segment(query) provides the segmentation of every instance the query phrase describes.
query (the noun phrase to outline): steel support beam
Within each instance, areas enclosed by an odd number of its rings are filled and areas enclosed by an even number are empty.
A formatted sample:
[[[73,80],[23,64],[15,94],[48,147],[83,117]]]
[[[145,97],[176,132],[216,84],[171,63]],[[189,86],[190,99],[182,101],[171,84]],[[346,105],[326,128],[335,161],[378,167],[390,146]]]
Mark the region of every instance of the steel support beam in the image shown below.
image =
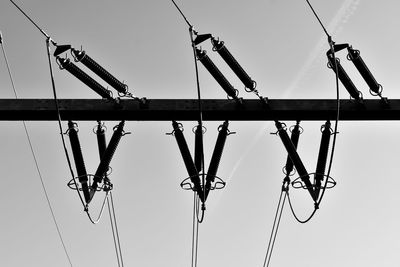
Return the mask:
[[[99,99],[58,99],[62,120],[90,121],[101,120],[153,121],[197,121],[199,112],[197,100],[191,99],[149,99],[145,101],[134,99],[124,99],[117,103]],[[234,100],[206,99],[202,101],[203,113],[203,119],[207,121],[220,121],[224,120],[237,121],[298,120],[334,120],[336,116],[336,100],[330,99],[269,99],[266,104],[259,99],[243,100],[241,104]],[[57,120],[57,116],[54,99],[0,99],[0,121],[48,121]],[[400,120],[400,99],[392,99],[386,104],[381,100],[365,100],[361,104],[351,100],[340,100],[340,120]]]

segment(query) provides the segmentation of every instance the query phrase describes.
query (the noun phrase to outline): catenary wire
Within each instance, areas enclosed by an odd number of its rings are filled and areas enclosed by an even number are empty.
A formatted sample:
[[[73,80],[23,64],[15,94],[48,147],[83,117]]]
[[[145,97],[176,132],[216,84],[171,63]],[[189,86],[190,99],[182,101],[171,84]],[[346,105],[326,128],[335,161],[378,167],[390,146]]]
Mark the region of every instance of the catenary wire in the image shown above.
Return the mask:
[[[25,16],[39,31],[47,38],[50,38],[50,36],[30,18],[16,3],[12,0],[9,1]]]
[[[292,205],[288,191],[286,193],[291,211],[297,221],[301,223],[306,223],[312,219],[316,212],[322,200],[325,193],[330,175],[332,169],[333,161],[335,150],[338,131],[338,127],[340,116],[340,97],[339,82],[339,78],[337,72],[338,67],[336,60],[334,66],[336,70],[335,80],[336,94],[336,113],[335,124],[333,132],[333,137],[331,150],[326,179],[324,186],[319,199],[315,204],[314,210],[309,216],[309,217],[304,220],[299,219],[299,218],[296,214]],[[332,52],[334,58],[335,58],[334,41],[333,43],[332,38],[329,34],[318,16],[310,2],[306,0],[307,4],[309,5],[311,9],[321,26],[327,36],[329,45]]]
[[[107,198],[107,203],[109,215],[111,227],[113,238],[114,245],[117,259],[118,266],[120,267],[120,260],[118,248],[117,246],[115,233],[113,221],[111,211],[110,205],[108,200]]]
[[[60,240],[64,251],[70,265],[73,266],[71,259],[69,255],[58,224],[53,208],[49,197],[47,191],[42,174],[41,173],[37,158],[32,143],[29,132],[26,125],[25,121],[22,121],[25,133],[28,143],[34,162],[37,171],[41,184],[49,209],[55,226]],[[6,53],[3,42],[3,38],[2,37],[0,43],[10,79],[15,98],[18,99],[17,89],[16,88],[11,70]],[[1,31],[0,34],[1,36]]]
[[[110,216],[110,221],[111,223],[113,236],[115,249],[117,254],[118,266],[124,266],[123,260],[121,247],[117,222],[115,213],[114,200],[113,202],[112,192],[109,192],[109,196],[107,199],[107,203]],[[111,206],[111,210],[110,207],[110,205]],[[114,232],[115,229],[115,234]],[[111,205],[110,204],[111,201]]]
[[[284,194],[283,189],[280,194],[280,195],[277,207],[273,224],[272,228],[265,257],[263,265],[263,267],[268,267],[269,265],[273,250],[275,244],[276,238],[280,224],[281,219],[284,206],[286,198],[286,194]],[[282,195],[284,195],[284,198],[282,202],[282,199]]]
[[[191,262],[191,266],[193,267],[197,267],[198,249],[199,224],[198,215],[198,211],[199,199],[196,193],[197,192],[194,192],[193,209],[192,231],[192,247]]]

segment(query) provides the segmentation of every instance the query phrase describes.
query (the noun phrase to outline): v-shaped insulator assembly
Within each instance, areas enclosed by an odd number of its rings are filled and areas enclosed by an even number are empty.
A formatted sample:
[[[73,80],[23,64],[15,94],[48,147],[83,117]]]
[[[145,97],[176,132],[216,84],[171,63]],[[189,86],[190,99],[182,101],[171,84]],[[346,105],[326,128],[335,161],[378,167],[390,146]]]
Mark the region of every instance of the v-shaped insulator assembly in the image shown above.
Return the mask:
[[[296,150],[296,148],[289,137],[286,130],[284,126],[285,125],[278,121],[275,121],[275,124],[278,131],[278,134],[284,146],[287,151],[288,155],[293,163],[297,171],[300,178],[305,185],[310,194],[314,201],[318,200],[317,199],[314,192],[312,183],[311,183],[309,174],[306,169],[301,159]]]
[[[173,129],[173,133],[172,133],[175,137],[184,162],[186,168],[190,179],[194,186],[193,190],[197,193],[201,201],[204,202],[203,192],[199,175],[199,173],[194,162],[189,149],[187,143],[183,134],[183,130],[181,129],[181,125],[175,121],[172,122]]]
[[[88,182],[88,177],[84,161],[80,143],[78,135],[78,131],[77,124],[71,121],[68,122],[68,128],[69,126],[67,133],[68,134],[71,146],[76,167],[78,178],[79,183],[81,184],[82,190],[86,203],[90,202],[90,196]]]
[[[91,199],[92,199],[98,187],[98,184],[101,183],[105,175],[109,168],[110,163],[112,159],[120,141],[121,137],[125,134],[123,129],[125,122],[126,121],[122,121],[114,128],[114,132],[108,145],[106,149],[102,154],[101,160],[95,173],[93,180],[93,182],[90,189],[90,193]]]

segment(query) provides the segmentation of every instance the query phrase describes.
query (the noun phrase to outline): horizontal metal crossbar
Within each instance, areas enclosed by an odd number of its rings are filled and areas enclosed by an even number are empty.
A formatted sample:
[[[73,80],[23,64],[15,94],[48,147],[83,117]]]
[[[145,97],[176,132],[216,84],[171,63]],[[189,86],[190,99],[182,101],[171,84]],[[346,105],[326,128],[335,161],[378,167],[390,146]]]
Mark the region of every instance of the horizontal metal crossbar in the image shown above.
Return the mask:
[[[117,103],[99,99],[59,99],[58,101],[62,120],[90,121],[101,120],[153,121],[195,121],[199,119],[198,102],[194,99],[149,99],[145,100],[131,99],[122,99]],[[299,120],[308,121],[335,119],[337,106],[335,99],[270,99],[264,102],[258,99],[244,100],[240,103],[236,100],[202,99],[203,120],[210,121],[220,121],[224,120],[237,121]],[[31,121],[50,121],[57,120],[57,114],[54,99],[0,99],[0,121],[16,121],[20,120]],[[340,120],[400,120],[400,99],[388,100],[387,104],[379,100],[364,100],[362,104],[352,100],[340,100]]]

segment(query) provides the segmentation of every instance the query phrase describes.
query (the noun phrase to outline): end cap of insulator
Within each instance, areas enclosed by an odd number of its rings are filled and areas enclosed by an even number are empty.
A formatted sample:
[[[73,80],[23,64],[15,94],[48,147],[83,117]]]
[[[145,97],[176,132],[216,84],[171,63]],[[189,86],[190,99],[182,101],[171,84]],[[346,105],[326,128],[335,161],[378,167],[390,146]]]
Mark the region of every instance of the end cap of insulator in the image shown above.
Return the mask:
[[[3,42],[3,36],[1,30],[0,32],[0,44],[4,43]]]
[[[76,59],[76,61],[78,61],[82,60],[85,56],[85,54],[86,56],[85,51],[81,50],[72,49],[72,51]]]
[[[200,60],[206,56],[206,51],[204,50],[202,50],[198,48],[196,48],[196,53],[199,60]]]
[[[214,50],[218,50],[224,47],[224,42],[222,41],[217,40],[216,38],[212,38],[211,40],[213,47]]]
[[[70,60],[67,58],[63,58],[57,57],[57,59],[61,67],[64,67],[70,63]]]

